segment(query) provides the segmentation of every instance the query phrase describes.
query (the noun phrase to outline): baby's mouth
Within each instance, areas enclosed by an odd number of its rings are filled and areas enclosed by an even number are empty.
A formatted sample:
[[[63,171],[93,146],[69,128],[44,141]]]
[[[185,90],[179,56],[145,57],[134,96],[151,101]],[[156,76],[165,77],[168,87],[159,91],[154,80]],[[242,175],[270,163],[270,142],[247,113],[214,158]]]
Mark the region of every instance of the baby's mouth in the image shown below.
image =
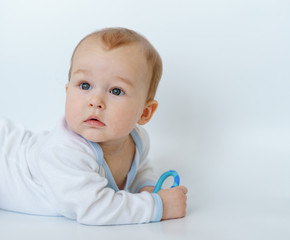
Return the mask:
[[[103,127],[106,125],[96,117],[95,116],[91,116],[86,120],[84,121],[85,123],[91,126],[98,127]]]

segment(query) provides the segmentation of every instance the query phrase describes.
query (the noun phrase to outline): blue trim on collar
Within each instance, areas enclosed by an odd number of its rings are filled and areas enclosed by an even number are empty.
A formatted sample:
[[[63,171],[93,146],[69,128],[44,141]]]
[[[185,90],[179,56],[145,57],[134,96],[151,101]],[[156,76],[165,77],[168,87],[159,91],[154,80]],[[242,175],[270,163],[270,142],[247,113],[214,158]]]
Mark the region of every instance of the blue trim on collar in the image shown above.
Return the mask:
[[[132,137],[135,143],[137,149],[140,155],[139,156],[141,157],[143,153],[143,145],[140,137],[136,130],[137,129],[133,129],[133,130],[130,134]]]
[[[107,178],[108,182],[108,183],[107,187],[112,188],[115,192],[119,191],[119,189],[113,177],[109,167],[104,159],[103,164],[104,165],[102,165],[105,171],[105,177]]]
[[[105,162],[104,159],[103,152],[99,144],[88,140],[86,140],[93,149],[95,151],[96,155],[96,159],[99,166],[103,166],[104,162]]]
[[[92,148],[96,154],[96,160],[99,166],[99,172],[102,166],[105,172],[105,177],[107,178],[108,182],[107,188],[108,186],[117,192],[119,189],[113,177],[109,167],[105,161],[102,149],[98,143],[87,140],[86,140]],[[125,184],[124,190],[128,190],[128,189],[134,180],[137,172],[137,162],[136,164],[137,159],[141,157],[143,153],[143,145],[139,135],[134,128],[133,131],[129,134],[131,135],[136,146],[136,150],[133,161],[131,165],[131,167],[127,175],[126,186]]]

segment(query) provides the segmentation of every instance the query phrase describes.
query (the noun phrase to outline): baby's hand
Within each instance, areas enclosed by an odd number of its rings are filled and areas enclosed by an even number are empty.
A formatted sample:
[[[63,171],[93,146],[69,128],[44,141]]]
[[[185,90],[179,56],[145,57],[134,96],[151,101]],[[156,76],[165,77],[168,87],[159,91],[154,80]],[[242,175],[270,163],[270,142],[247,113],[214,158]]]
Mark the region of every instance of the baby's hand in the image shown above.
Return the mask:
[[[163,213],[162,220],[185,217],[186,212],[186,203],[187,199],[186,195],[187,191],[188,191],[186,187],[182,186],[161,190],[158,193],[162,200],[163,204]]]

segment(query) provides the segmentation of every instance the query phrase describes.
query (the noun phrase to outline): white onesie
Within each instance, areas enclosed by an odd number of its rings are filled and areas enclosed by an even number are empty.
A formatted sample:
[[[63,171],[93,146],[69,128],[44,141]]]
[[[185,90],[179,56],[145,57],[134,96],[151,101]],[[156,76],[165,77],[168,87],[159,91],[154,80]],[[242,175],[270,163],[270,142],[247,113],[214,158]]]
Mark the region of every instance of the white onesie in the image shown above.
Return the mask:
[[[149,147],[148,136],[143,128],[136,126],[131,135],[136,145],[135,156],[130,170],[128,174],[125,189],[120,191],[115,182],[104,158],[101,147],[96,143],[90,142],[74,132],[69,127],[63,117],[52,131],[34,134],[23,127],[0,117],[0,208],[8,210],[32,214],[54,216],[64,216],[84,224],[93,225],[102,225],[121,224],[142,223],[161,220],[162,214],[162,202],[159,195],[146,192],[137,193],[143,186],[155,186],[156,179],[147,158]]]

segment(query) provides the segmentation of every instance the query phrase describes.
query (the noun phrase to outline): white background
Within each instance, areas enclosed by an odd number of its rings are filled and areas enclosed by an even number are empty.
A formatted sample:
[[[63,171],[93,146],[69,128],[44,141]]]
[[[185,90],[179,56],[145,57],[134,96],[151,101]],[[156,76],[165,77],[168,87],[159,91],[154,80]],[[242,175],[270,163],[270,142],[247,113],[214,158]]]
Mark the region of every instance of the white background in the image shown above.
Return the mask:
[[[24,124],[28,128],[36,132],[50,129],[64,113],[65,89],[71,54],[78,41],[92,31],[102,28],[119,26],[133,29],[147,37],[158,50],[163,59],[164,71],[157,96],[160,105],[157,113],[146,127],[151,137],[151,151],[150,156],[158,174],[170,169],[178,170],[182,183],[189,188],[187,217],[183,219],[145,225],[115,227],[113,232],[109,227],[88,228],[66,220],[52,219],[0,212],[0,239],[17,238],[18,234],[37,239],[43,238],[76,239],[91,239],[101,233],[113,239],[117,236],[134,237],[140,233],[145,240],[155,235],[159,238],[200,239],[290,239],[290,109],[290,2],[281,0],[204,0],[200,1],[186,0],[148,0],[144,1],[128,0],[121,1],[105,0],[101,1],[85,0],[0,0],[0,115]],[[49,232],[44,226],[50,226]]]

